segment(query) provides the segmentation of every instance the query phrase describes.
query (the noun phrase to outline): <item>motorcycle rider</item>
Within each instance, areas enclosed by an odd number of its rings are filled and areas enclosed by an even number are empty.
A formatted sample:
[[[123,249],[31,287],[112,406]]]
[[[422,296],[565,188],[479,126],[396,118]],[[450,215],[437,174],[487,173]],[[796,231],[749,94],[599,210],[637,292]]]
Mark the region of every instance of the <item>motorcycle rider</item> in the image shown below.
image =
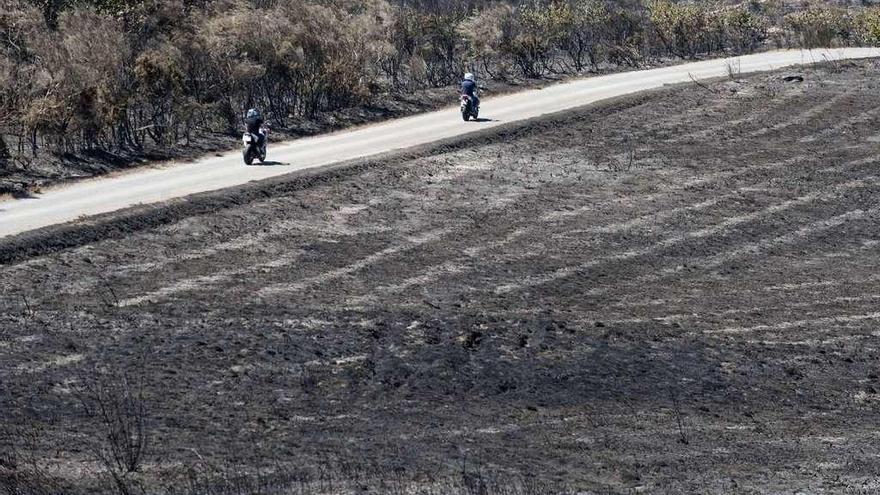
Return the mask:
[[[264,119],[258,109],[252,108],[247,111],[246,122],[247,132],[257,136],[258,140],[258,147],[264,146],[266,137],[261,131],[264,123]]]
[[[479,87],[475,81],[474,74],[469,72],[464,75],[464,79],[461,83],[460,94],[469,96],[472,100],[475,109],[479,109],[480,103],[478,92]]]

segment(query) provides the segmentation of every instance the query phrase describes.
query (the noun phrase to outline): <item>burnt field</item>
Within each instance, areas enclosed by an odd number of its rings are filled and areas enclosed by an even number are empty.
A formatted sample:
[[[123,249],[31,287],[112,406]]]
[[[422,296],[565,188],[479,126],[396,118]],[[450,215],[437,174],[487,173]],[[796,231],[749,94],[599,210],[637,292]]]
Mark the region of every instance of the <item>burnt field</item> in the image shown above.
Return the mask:
[[[26,257],[0,267],[0,488],[13,493],[557,493],[874,493],[880,488],[878,328],[880,292],[880,170],[880,86],[876,61],[803,69],[803,82],[783,82],[781,73],[667,89],[500,130],[473,146],[452,144],[418,156],[330,172],[278,193],[59,251]],[[107,434],[144,431],[147,444],[132,473],[112,455],[139,448]]]

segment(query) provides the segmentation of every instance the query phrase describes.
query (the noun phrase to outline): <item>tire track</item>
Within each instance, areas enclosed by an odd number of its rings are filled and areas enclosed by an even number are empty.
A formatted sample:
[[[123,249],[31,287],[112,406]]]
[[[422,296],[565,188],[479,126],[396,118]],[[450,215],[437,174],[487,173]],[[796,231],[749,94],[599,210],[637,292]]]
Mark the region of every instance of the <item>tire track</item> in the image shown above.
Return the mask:
[[[880,300],[880,294],[871,294],[862,296],[844,296],[797,302],[787,302],[783,305],[757,306],[718,311],[664,314],[615,319],[602,318],[602,322],[607,325],[666,323],[683,322],[708,318],[715,318],[750,314],[765,315],[775,310],[789,311],[793,309],[810,309],[844,303],[874,303]],[[589,324],[596,320],[583,318],[571,321],[574,323]],[[622,312],[637,305],[627,305],[614,307]]]
[[[664,141],[671,144],[682,143],[694,139],[710,137],[725,129],[730,129],[751,122],[757,121],[756,115],[749,109],[744,117],[727,121],[675,137]],[[789,102],[803,96],[802,94],[795,93],[791,93],[774,100],[772,107],[765,106],[761,107],[761,116],[769,115],[780,110]]]
[[[377,297],[384,297],[420,285],[426,285],[433,282],[446,275],[463,273],[469,270],[467,266],[460,261],[451,260],[424,269],[425,273],[407,279],[398,284],[375,287],[371,289],[371,295],[351,298],[351,304],[360,305],[375,301]],[[599,233],[624,232],[633,228],[670,218],[682,213],[702,210],[714,206],[723,199],[737,196],[733,194],[694,205],[689,205],[647,215],[626,221],[604,226],[597,227],[590,232]],[[464,253],[469,257],[475,257],[487,252],[498,250],[515,242],[521,238],[535,233],[538,228],[516,230],[501,240],[488,242],[480,246],[475,246],[465,249]],[[591,210],[589,209],[578,209],[576,213],[568,211],[553,218],[578,216]]]
[[[251,267],[183,279],[145,294],[120,301],[119,306],[124,307],[137,305],[153,300],[162,299],[179,293],[197,291],[202,287],[219,284],[238,276],[261,271],[268,268],[279,268],[295,263],[300,257],[300,252],[269,262]],[[117,275],[144,272],[155,270],[174,262],[202,259],[213,254],[236,248],[242,249],[263,243],[266,239],[280,235],[303,224],[302,220],[294,219],[285,222],[264,232],[251,236],[242,236],[212,247],[191,251],[180,256],[157,263],[143,264],[139,266],[137,271],[128,271],[118,270]],[[428,273],[420,275],[391,286],[378,288],[380,293],[392,293],[410,288],[421,283],[428,283],[435,276],[463,271],[463,267],[457,263],[449,263],[428,269]],[[474,256],[492,249],[496,249],[513,242],[526,232],[515,233],[501,241],[487,244],[483,247],[467,249],[468,256]],[[295,292],[316,284],[323,280],[322,276],[316,276],[314,282],[306,282],[303,286],[293,285],[288,290]],[[260,294],[268,294],[288,291],[280,288],[264,288]],[[328,280],[356,271],[358,269],[346,269],[345,273],[334,274],[330,272]],[[701,179],[686,182],[682,187],[688,187],[702,183]],[[790,159],[773,165],[774,168],[784,166],[796,159]],[[718,175],[724,177],[734,174],[746,173],[745,169]],[[449,175],[436,179],[442,181],[451,180],[457,176]],[[80,293],[88,289],[81,285],[75,288],[74,293]],[[382,257],[366,262],[363,267],[379,261]],[[102,281],[97,279],[91,288],[97,287]],[[387,254],[395,254],[395,249],[390,247]],[[353,299],[353,301],[367,300],[372,298]],[[471,171],[473,167],[467,167],[462,170]],[[625,180],[625,176],[617,179],[617,181]]]
[[[783,168],[801,162],[815,160],[815,154],[800,155],[783,160],[765,164],[753,165],[747,167],[720,171],[687,180],[680,184],[676,184],[668,187],[662,192],[638,197],[643,202],[650,202],[660,199],[666,199],[683,191],[694,188],[719,183],[726,180],[760,171],[771,171]],[[544,222],[555,221],[569,217],[577,217],[583,214],[596,211],[596,205],[592,204],[575,209],[549,212],[539,217],[539,221]],[[649,223],[652,218],[661,219],[667,214],[663,211],[641,216],[639,221],[643,223]],[[744,160],[753,156],[759,155],[761,151],[744,153],[739,159]],[[608,226],[612,229],[620,228]],[[693,207],[694,205],[689,206],[679,208]],[[621,178],[620,182],[626,178]]]
[[[769,133],[786,129],[789,127],[803,123],[827,111],[832,108],[845,98],[851,96],[851,92],[843,92],[822,103],[812,107],[784,122],[752,132],[748,136],[752,138],[764,136]]]
[[[799,142],[803,143],[812,142],[824,137],[839,133],[841,130],[855,125],[869,122],[880,114],[880,107],[875,107],[851,118],[846,119],[831,127],[804,137],[800,138]]]
[[[299,260],[301,252],[287,256],[252,267],[187,278],[139,296],[127,298],[117,305],[124,308],[150,301],[165,298],[183,292],[192,292],[227,281],[238,276],[288,266]],[[442,229],[437,231],[411,237],[405,245],[394,246],[368,256],[352,264],[306,279],[299,283],[265,287],[258,292],[259,295],[277,294],[289,292],[298,292],[314,285],[318,285],[357,271],[382,261],[386,258],[399,253],[413,249],[422,244],[433,241],[453,232],[453,229]],[[447,172],[428,185],[435,187],[437,182],[450,181],[474,171],[480,171],[490,167],[485,164],[478,166],[465,165],[451,167],[457,172],[452,174]],[[505,198],[500,204],[510,203],[516,198]],[[244,242],[251,243],[247,238]]]
[[[822,298],[804,304],[821,305],[827,298],[827,292],[823,290],[817,291],[808,289],[824,288],[832,289],[844,286],[852,288],[860,285],[875,284],[880,281],[880,276],[851,279],[845,281],[831,280],[777,285],[773,286],[761,287],[759,291],[769,293],[761,298],[775,297],[771,293],[778,292],[790,292],[809,291],[804,295]],[[628,309],[632,310],[636,308],[667,307],[675,305],[684,305],[696,298],[704,299],[704,296],[693,296],[688,298],[662,299],[654,299],[647,301],[639,301],[617,302],[609,307],[622,310]],[[861,296],[840,296],[831,300],[838,302],[857,302],[861,301]],[[656,281],[667,277],[655,276],[651,281]],[[646,278],[637,278],[636,282],[646,282]],[[795,307],[800,303],[794,303]],[[726,295],[730,293],[721,293]]]
[[[764,250],[796,242],[845,224],[850,221],[862,219],[873,216],[880,215],[880,205],[869,210],[855,210],[847,212],[829,219],[817,221],[791,232],[769,239],[765,239],[734,250],[717,254],[712,261],[703,263],[707,266],[701,268],[708,269],[716,267],[739,258],[760,254]],[[668,269],[659,274],[642,276],[633,279],[632,284],[641,286],[662,281],[680,275],[676,270]],[[595,289],[589,293],[594,296],[609,293],[610,289]],[[693,266],[700,266],[701,262],[695,261]],[[826,284],[818,283],[816,285],[823,286]]]
[[[187,278],[179,280],[172,284],[136,297],[130,297],[119,301],[116,307],[127,307],[134,306],[171,296],[179,293],[195,291],[207,286],[229,281],[236,277],[292,265],[300,259],[305,252],[300,250],[285,255],[265,263],[240,269],[228,270],[213,274]]]
[[[357,271],[386,258],[413,249],[422,244],[436,240],[443,236],[451,233],[453,229],[443,229],[410,237],[403,244],[395,245],[367,256],[349,265],[314,276],[295,284],[279,284],[260,289],[256,294],[260,296],[293,292],[332,280]],[[205,287],[228,281],[234,277],[288,266],[299,260],[304,252],[300,251],[272,261],[255,266],[220,273],[189,278],[178,281],[173,284],[139,296],[128,298],[119,302],[118,307],[128,307],[164,298],[183,292],[192,292],[205,289]]]
[[[113,273],[124,274],[128,272],[136,273],[156,270],[173,263],[181,261],[190,261],[206,258],[224,251],[235,250],[242,250],[256,246],[275,236],[283,235],[294,229],[317,231],[325,228],[318,224],[310,224],[302,219],[297,218],[274,223],[270,228],[261,232],[244,234],[217,244],[200,248],[191,249],[172,258],[146,263],[136,263],[119,266]],[[434,184],[426,184],[425,188],[435,187],[437,182],[445,182],[455,180],[475,171],[483,171],[489,166],[485,163],[476,165],[467,163],[462,164],[447,160],[442,163],[433,163],[439,161],[434,157],[426,157],[424,160],[447,169],[432,173],[427,172]],[[383,201],[370,201],[369,204],[357,204],[352,206],[347,214],[343,212],[343,217],[370,208],[383,205]],[[391,230],[387,227],[379,229],[357,229],[345,230],[345,235],[355,235],[367,232],[379,232]],[[164,227],[159,231],[168,231],[178,229],[180,225],[176,224],[171,226]],[[334,216],[347,207],[339,207],[327,213]],[[22,263],[34,263],[39,259],[35,258]],[[327,224],[326,227],[331,228],[340,227],[335,224]],[[191,221],[193,218],[185,218],[182,222]],[[467,152],[456,152],[460,154]]]
[[[716,225],[670,237],[652,245],[644,248],[632,250],[619,254],[593,260],[578,265],[565,267],[543,275],[528,277],[521,282],[502,285],[496,288],[493,292],[497,294],[504,294],[530,287],[546,284],[604,264],[629,260],[658,252],[683,243],[690,240],[703,238],[726,231],[733,227],[747,223],[765,217],[777,214],[795,207],[811,203],[818,200],[827,200],[832,199],[847,191],[876,184],[877,180],[874,176],[863,179],[856,179],[837,186],[830,192],[824,191],[816,192],[794,199],[773,205],[751,213],[730,218]],[[872,163],[874,158],[853,161],[836,167],[831,167],[822,171],[837,171],[864,163]]]
[[[69,287],[60,293],[71,295],[92,291],[106,282],[109,277],[119,277],[158,271],[171,264],[205,259],[229,251],[244,250],[265,244],[269,240],[297,230],[325,232],[321,225],[313,224],[298,218],[275,223],[265,231],[242,235],[215,245],[199,248],[152,262],[123,265],[111,270],[104,270],[90,283],[80,283]],[[144,296],[129,298],[119,304],[123,306],[136,305],[150,299],[165,297],[182,292],[191,291],[202,285],[213,285],[227,281],[234,277],[263,270],[268,268],[288,266],[299,259],[299,255],[285,255],[280,260],[271,261],[248,268],[184,279],[165,287],[150,292]],[[461,164],[447,162],[442,165],[448,165],[438,173],[431,174],[432,183],[424,185],[425,188],[436,187],[437,183],[456,180],[470,173],[491,168],[492,164],[484,163],[474,165],[469,162]],[[384,227],[364,229],[349,229],[333,233],[341,235],[354,235],[367,232],[374,233],[393,230],[389,225]],[[347,213],[357,213],[365,209],[383,204],[380,200],[351,210]],[[333,228],[342,227],[335,222],[326,226]],[[335,215],[339,213],[338,209],[330,213]]]
[[[872,313],[853,315],[835,315],[824,317],[803,319],[770,324],[749,326],[727,327],[715,330],[704,330],[703,334],[716,335],[746,334],[745,333],[784,331],[792,329],[819,325],[842,324],[866,321],[871,321],[880,319],[880,312],[870,312]]]
[[[539,285],[603,263],[627,260],[663,249],[692,238],[704,237],[742,223],[827,196],[817,193],[783,203],[749,215],[732,219],[715,226],[680,237],[672,238],[650,247],[592,261],[575,268],[563,268],[550,276],[528,281],[528,286]],[[451,233],[451,229],[411,239],[408,244],[388,248],[344,267],[315,276],[294,284],[284,284],[262,288],[258,292],[259,296],[296,292],[356,272],[396,254],[416,248],[427,242],[438,240],[444,235]],[[268,268],[276,268],[292,264],[299,256],[295,255],[255,267],[186,279],[169,286],[138,297],[130,298],[120,302],[120,306],[130,306],[184,292],[188,292],[229,280],[234,277]],[[370,303],[381,295],[387,295],[430,283],[446,275],[465,272],[466,267],[454,260],[426,268],[425,273],[406,279],[400,283],[371,289],[371,295],[353,298],[349,301],[355,305]],[[616,224],[595,227],[598,232],[621,232],[687,211],[697,211],[716,205],[720,198],[655,213]],[[468,250],[467,255],[473,256],[508,245],[528,233],[527,231],[515,231],[504,240]],[[837,187],[834,194],[866,184],[866,179],[859,179]],[[759,168],[775,168],[803,159],[798,157],[785,161],[735,172],[739,174]],[[494,290],[497,295],[516,290],[516,285],[507,285]],[[828,171],[850,166],[865,161],[859,160],[825,170]],[[853,217],[857,213],[851,212],[848,216],[836,220],[838,225]],[[702,178],[691,181],[682,187],[687,187],[706,180]],[[754,252],[759,246],[743,248]]]
[[[362,258],[351,264],[303,280],[293,284],[277,284],[261,288],[258,292],[259,296],[273,295],[297,292],[315,285],[322,284],[355,272],[382,261],[389,257],[412,250],[426,243],[435,241],[454,232],[452,229],[441,229],[409,238],[406,243],[390,247]]]
[[[851,221],[880,215],[880,206],[867,210],[853,210],[829,219],[817,221],[786,234],[769,239],[764,239],[739,248],[710,257],[708,261],[696,262],[693,264],[703,269],[710,269],[740,258],[756,255],[771,248],[792,243],[840,226]],[[387,297],[399,289],[409,288],[415,285],[422,285],[436,281],[429,274],[438,278],[444,275],[463,273],[464,265],[448,262],[432,267],[427,274],[409,279],[404,284],[373,288],[373,292]],[[576,272],[615,261],[629,260],[662,249],[655,245],[644,249],[591,261],[574,267],[568,267],[553,272],[554,279],[572,275]],[[677,276],[677,271],[669,269],[659,274],[639,277],[632,281],[634,285],[643,286]],[[363,296],[350,300],[355,304],[363,305],[375,301],[375,296]],[[509,293],[518,288],[514,286],[501,286],[493,291],[497,294]],[[592,289],[589,296],[597,296],[607,293],[610,289]],[[857,298],[837,298],[837,302],[852,302],[862,300]],[[651,318],[669,319],[675,315],[665,315]],[[626,321],[631,323],[643,321],[642,317]],[[670,301],[664,301],[653,305],[669,305]],[[683,237],[676,237],[671,240],[679,240]],[[669,246],[664,244],[662,250]],[[536,283],[527,287],[541,284]],[[695,237],[704,237],[702,234]]]
[[[856,279],[849,279],[845,281],[833,280],[818,281],[814,282],[790,283],[776,285],[763,288],[766,291],[795,291],[803,289],[808,289],[822,287],[838,287],[846,285],[871,283],[874,282],[880,282],[880,276],[873,276],[871,277]]]
[[[375,287],[371,289],[371,294],[350,299],[352,304],[361,305],[370,303],[414,286],[432,283],[447,275],[464,273],[476,269],[467,267],[460,261],[451,260],[425,268],[425,273],[408,279],[400,284]],[[619,233],[626,232],[635,228],[661,222],[686,212],[695,212],[711,208],[726,199],[737,197],[738,193],[731,193],[699,203],[648,214],[629,220],[582,230],[577,232],[600,233]],[[644,202],[655,199],[666,198],[686,189],[752,173],[757,170],[773,171],[814,157],[807,155],[803,155],[772,163],[753,166],[748,168],[714,173],[703,177],[692,179],[660,193],[643,197]],[[464,252],[470,258],[505,247],[528,235],[532,235],[543,228],[539,226],[533,228],[516,230],[503,239],[468,248]],[[539,218],[541,222],[556,221],[565,218],[577,217],[595,210],[595,205],[589,205],[582,208],[548,213]]]

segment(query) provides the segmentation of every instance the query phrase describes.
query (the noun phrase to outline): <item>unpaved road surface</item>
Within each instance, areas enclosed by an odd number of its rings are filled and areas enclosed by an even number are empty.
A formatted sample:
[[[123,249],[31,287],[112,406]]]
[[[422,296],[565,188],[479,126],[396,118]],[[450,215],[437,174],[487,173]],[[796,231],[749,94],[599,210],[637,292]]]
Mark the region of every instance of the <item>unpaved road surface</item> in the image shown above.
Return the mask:
[[[783,83],[780,73],[665,90],[502,129],[482,142],[447,146],[418,158],[382,162],[316,177],[292,189],[208,213],[0,267],[0,450],[34,454],[70,493],[96,491],[108,479],[92,456],[103,427],[81,404],[89,389],[125,374],[142,385],[150,447],[141,472],[130,476],[155,492],[185,493],[186,479],[220,487],[210,493],[242,493],[229,487],[229,470],[250,479],[261,467],[266,486],[300,489],[292,493],[405,493],[545,493],[567,490],[591,493],[876,493],[880,471],[878,350],[880,285],[880,87],[877,62],[859,61],[801,70],[804,82]]]
[[[82,217],[233,186],[306,169],[428,143],[546,114],[573,108],[604,99],[691,80],[725,76],[731,71],[751,72],[821,61],[880,56],[880,50],[873,48],[847,48],[809,51],[792,50],[769,52],[727,59],[719,59],[655,69],[590,78],[502,97],[485,99],[483,113],[484,121],[465,126],[455,108],[338,133],[272,146],[269,166],[245,167],[238,152],[202,159],[190,164],[174,164],[115,177],[88,181],[48,191],[37,198],[0,203],[0,237],[76,220]]]

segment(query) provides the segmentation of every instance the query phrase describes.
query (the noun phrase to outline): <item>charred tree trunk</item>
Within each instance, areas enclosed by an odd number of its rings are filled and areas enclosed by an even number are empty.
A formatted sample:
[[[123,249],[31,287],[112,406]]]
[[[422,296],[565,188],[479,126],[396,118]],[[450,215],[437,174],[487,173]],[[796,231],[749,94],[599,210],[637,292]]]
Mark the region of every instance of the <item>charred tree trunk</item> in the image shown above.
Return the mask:
[[[5,140],[4,136],[0,133],[0,167],[6,167],[10,158],[11,158],[11,154]]]

